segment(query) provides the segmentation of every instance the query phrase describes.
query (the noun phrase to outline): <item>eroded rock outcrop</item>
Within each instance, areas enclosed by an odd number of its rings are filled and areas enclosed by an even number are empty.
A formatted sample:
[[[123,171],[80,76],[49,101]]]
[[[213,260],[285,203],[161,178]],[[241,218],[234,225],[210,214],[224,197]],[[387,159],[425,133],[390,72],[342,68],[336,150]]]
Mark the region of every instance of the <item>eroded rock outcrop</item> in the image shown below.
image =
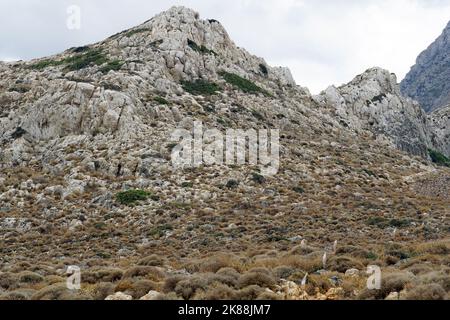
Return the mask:
[[[335,113],[343,125],[357,131],[369,130],[377,136],[385,136],[398,148],[414,155],[418,155],[424,158],[428,157],[428,148],[445,150],[447,146],[439,137],[435,137],[424,112],[418,103],[401,95],[396,76],[381,68],[372,68],[354,78],[351,82],[338,88],[331,86],[318,96],[313,97],[323,106],[330,105],[335,108]]]
[[[428,120],[432,129],[433,133],[435,134],[436,140],[442,144],[442,153],[448,156],[450,155],[450,105],[446,106],[448,107],[444,107],[437,110],[428,115]]]
[[[401,83],[401,89],[403,94],[412,98],[419,102],[426,112],[431,112],[450,103],[450,21],[441,35],[424,51],[418,57],[416,63]]]

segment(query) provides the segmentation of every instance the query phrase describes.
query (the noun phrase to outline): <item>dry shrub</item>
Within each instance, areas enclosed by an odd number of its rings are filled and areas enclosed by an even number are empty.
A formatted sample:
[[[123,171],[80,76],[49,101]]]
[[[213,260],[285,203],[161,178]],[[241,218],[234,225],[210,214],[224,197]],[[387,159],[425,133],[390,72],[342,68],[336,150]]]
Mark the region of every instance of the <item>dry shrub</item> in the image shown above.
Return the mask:
[[[134,283],[133,282],[132,288],[128,291],[130,294],[134,299],[138,299],[144,296],[149,293],[150,290],[158,291],[158,284],[150,280],[139,280]]]
[[[308,276],[307,283],[305,289],[306,292],[310,295],[314,295],[318,289],[321,293],[326,293],[332,286],[331,282],[329,280],[330,275],[324,275],[312,274]]]
[[[158,298],[159,301],[168,300],[180,300],[182,299],[175,294],[177,293],[171,292],[167,294],[159,294],[157,298]]]
[[[385,256],[384,263],[389,266],[394,265],[400,261],[400,259],[396,257],[390,255],[386,255],[388,256]]]
[[[254,268],[268,268],[272,269],[279,265],[279,259],[267,257],[265,256],[260,256],[251,263],[251,266]]]
[[[158,267],[148,266],[137,266],[129,269],[123,274],[123,279],[132,278],[144,278],[155,281],[158,281],[165,278],[165,276],[164,272],[159,269]]]
[[[202,259],[192,261],[185,266],[188,271],[192,273],[199,272],[205,272],[203,273],[210,272],[215,273],[219,270],[226,267],[232,267],[236,265],[239,265],[239,261],[235,257],[231,255],[219,255],[217,256],[209,257]]]
[[[405,298],[408,300],[444,300],[446,296],[446,291],[438,284],[424,284],[413,288],[412,290],[408,291]]]
[[[28,271],[23,271],[18,274],[19,281],[22,283],[28,283],[33,284],[42,282],[45,279],[41,275],[34,272]]]
[[[432,267],[426,264],[424,264],[418,263],[420,264],[415,264],[407,268],[407,270],[415,275],[418,275],[430,272],[433,270]]]
[[[143,258],[138,262],[138,266],[164,266],[167,262],[165,258],[163,257],[158,256],[154,254]]]
[[[257,300],[282,300],[282,297],[274,292],[269,291],[265,291],[258,295]]]
[[[267,268],[263,267],[253,267],[248,270],[247,273],[260,273],[265,274],[270,276],[274,276],[273,275],[272,271]]]
[[[220,275],[224,275],[234,277],[232,278],[238,279],[240,275],[240,273],[235,269],[230,267],[227,267],[219,269],[216,273]]]
[[[113,282],[117,281],[121,279],[123,275],[123,271],[119,269],[113,268],[105,268],[107,269],[102,269],[90,271],[86,271],[81,274],[82,280],[82,282],[87,283],[94,284],[100,282]]]
[[[419,245],[418,245],[415,250],[418,253],[422,254],[426,253],[436,255],[448,255],[450,252],[450,241],[444,241],[440,242],[427,243]]]
[[[438,284],[447,291],[450,291],[450,275],[448,271],[448,269],[446,273],[446,271],[433,271],[420,276],[418,280],[421,284],[434,284],[432,283]]]
[[[403,290],[412,280],[411,276],[405,273],[393,273],[382,276],[381,289],[377,290],[370,290],[366,288],[362,291],[358,297],[360,299],[384,299],[392,292],[399,292]]]
[[[274,267],[273,272],[274,276],[279,279],[287,279],[296,272],[296,269],[288,266],[279,266],[275,268]]]
[[[294,247],[289,251],[290,256],[291,255],[306,255],[311,253],[315,251],[314,250],[312,247],[308,246],[305,246],[299,245]]]
[[[10,291],[12,292],[7,292],[2,295],[0,295],[0,300],[22,300],[20,301],[26,300],[30,300],[31,296],[36,292],[36,290],[30,289],[19,289],[21,290]]]
[[[238,278],[233,275],[221,274],[217,274],[219,273],[213,274],[209,273],[204,275],[207,280],[208,284],[209,285],[210,285],[218,283],[220,284],[224,284],[230,287],[236,287]]]
[[[231,288],[224,284],[217,284],[217,285],[210,287],[204,292],[200,294],[196,295],[196,299],[203,300],[230,300],[234,299],[234,293],[235,291]]]
[[[178,283],[179,282],[186,279],[186,276],[180,275],[174,275],[166,278],[162,288],[162,291],[165,293],[169,293],[175,291],[175,289]]]
[[[193,276],[193,277],[183,280],[179,281],[176,286],[174,292],[179,296],[183,297],[183,299],[188,300],[190,299],[195,295],[198,290],[201,290],[206,291],[207,287],[207,281],[203,277],[197,276]]]
[[[132,279],[124,279],[120,281],[119,281],[115,287],[114,291],[117,292],[121,292],[125,293],[131,291],[133,287],[134,283],[134,280]]]
[[[344,292],[344,297],[346,298],[350,298],[356,296],[358,291],[364,288],[366,288],[367,279],[364,277],[347,277],[343,279],[341,286]]]
[[[348,245],[346,246],[342,246],[338,247],[336,251],[336,255],[344,255],[349,256],[354,258],[369,259],[373,257],[373,254],[365,249],[359,248],[355,246]]]
[[[115,290],[114,291],[115,287],[114,284],[106,282],[103,282],[96,284],[93,290],[92,291],[93,299],[96,300],[103,300],[108,296],[114,294]]]
[[[7,272],[3,272],[5,273],[0,273],[0,288],[8,290],[14,289],[18,287],[18,279],[17,275]]]
[[[249,272],[240,276],[237,283],[238,287],[243,288],[253,285],[257,285],[264,288],[273,288],[276,284],[274,277],[265,273],[257,272]]]
[[[24,271],[30,270],[32,267],[30,263],[26,262],[20,262],[16,264],[15,264],[11,270],[11,272],[16,273],[18,273]]]
[[[72,291],[67,288],[65,283],[58,283],[47,287],[43,288],[31,296],[31,300],[88,300],[91,298],[80,294],[76,291]]]
[[[322,258],[323,252],[317,253],[312,253],[305,256],[293,256],[291,255],[283,257],[278,260],[280,265],[290,266],[297,269],[310,273],[314,272],[322,268]]]
[[[327,264],[327,268],[331,270],[341,272],[339,273],[344,273],[349,269],[355,268],[359,270],[363,269],[364,267],[362,263],[350,257],[344,256],[334,256],[329,259],[329,260]]]
[[[49,275],[45,277],[44,280],[46,284],[51,285],[56,283],[60,283],[65,281],[66,280],[62,277],[57,275]]]
[[[260,294],[264,292],[264,289],[256,285],[252,285],[237,291],[235,291],[233,300],[255,300]]]

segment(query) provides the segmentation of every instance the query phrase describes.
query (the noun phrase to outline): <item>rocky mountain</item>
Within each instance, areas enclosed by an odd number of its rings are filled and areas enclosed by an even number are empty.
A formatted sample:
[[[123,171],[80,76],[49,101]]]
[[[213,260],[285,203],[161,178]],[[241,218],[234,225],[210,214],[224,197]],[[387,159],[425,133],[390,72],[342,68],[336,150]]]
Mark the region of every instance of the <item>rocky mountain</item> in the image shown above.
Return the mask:
[[[448,107],[443,107],[434,111],[428,115],[428,119],[434,133],[435,133],[436,139],[442,143],[442,152],[446,155],[450,155],[450,105],[446,106]]]
[[[407,297],[412,298],[426,294],[446,298],[448,273],[449,187],[450,169],[430,162],[427,147],[442,151],[448,128],[443,120],[428,120],[415,102],[401,97],[394,75],[379,68],[371,69],[340,88],[331,87],[315,98],[304,88],[296,85],[288,69],[274,66],[236,46],[218,20],[202,20],[194,10],[176,6],[144,23],[95,44],[70,49],[58,55],[27,62],[0,63],[0,299],[180,299],[331,299]],[[175,128],[192,132],[194,123],[202,121],[203,128],[225,132],[230,129],[280,129],[280,166],[276,176],[264,175],[259,165],[203,165],[181,169],[173,166],[170,157],[177,143],[171,139]],[[384,289],[372,292],[364,288],[366,266],[380,264],[386,277]],[[71,264],[82,269],[82,288],[76,292],[65,287],[66,268]],[[298,285],[306,275],[307,286]]]
[[[426,115],[417,103],[410,99],[402,97],[395,75],[378,68],[373,68],[358,76],[349,83],[338,88],[331,86],[315,99],[323,105],[330,105],[334,107],[336,117],[344,126],[356,131],[369,130],[378,137],[388,138],[396,147],[411,154],[428,157],[428,149],[437,149],[441,151],[447,148],[440,139],[436,139],[433,131],[428,123]]]
[[[401,83],[401,90],[403,94],[412,98],[418,101],[426,112],[431,112],[450,103],[450,21],[441,35],[423,52],[418,57],[416,63]]]

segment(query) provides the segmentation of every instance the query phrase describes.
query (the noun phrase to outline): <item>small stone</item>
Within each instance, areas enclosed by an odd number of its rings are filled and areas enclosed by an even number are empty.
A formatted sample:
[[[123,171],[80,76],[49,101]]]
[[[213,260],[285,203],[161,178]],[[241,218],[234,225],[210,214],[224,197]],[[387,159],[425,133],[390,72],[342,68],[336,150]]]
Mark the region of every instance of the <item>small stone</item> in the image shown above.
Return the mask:
[[[392,292],[384,299],[387,300],[399,300],[399,293],[397,292]]]
[[[107,296],[105,299],[106,300],[132,300],[132,296],[124,294],[125,293],[120,292],[116,292],[115,294]]]
[[[160,293],[156,291],[150,290],[152,291],[148,291],[150,292],[144,296],[139,299],[141,300],[160,300]]]
[[[288,239],[288,240],[292,242],[298,242],[303,240],[304,239],[300,236],[295,236]]]
[[[357,276],[359,274],[359,270],[354,268],[346,270],[345,275],[348,276]]]
[[[75,219],[74,219],[70,222],[69,226],[69,230],[72,231],[76,230],[79,227],[83,225],[82,221]]]

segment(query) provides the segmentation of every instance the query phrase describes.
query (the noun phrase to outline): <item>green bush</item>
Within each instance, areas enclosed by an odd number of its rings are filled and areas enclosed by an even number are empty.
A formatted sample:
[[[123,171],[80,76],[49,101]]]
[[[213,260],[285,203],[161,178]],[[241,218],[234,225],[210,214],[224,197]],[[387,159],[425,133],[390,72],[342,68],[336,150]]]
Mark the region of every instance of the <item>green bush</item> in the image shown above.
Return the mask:
[[[189,39],[188,40],[188,46],[193,50],[198,52],[202,54],[210,54],[217,55],[216,52],[207,48],[203,45],[199,46],[198,44],[193,41]]]
[[[266,178],[263,176],[257,173],[253,172],[252,175],[251,180],[255,182],[255,183],[262,184],[266,182]]]
[[[170,105],[170,102],[165,99],[161,97],[158,96],[153,99],[153,100],[158,103],[162,105]]]
[[[116,196],[116,200],[121,204],[127,205],[131,205],[139,201],[145,200],[152,195],[148,192],[141,190],[136,189],[134,190],[130,190],[122,192],[119,192]]]
[[[76,53],[80,53],[85,52],[91,49],[87,46],[79,46],[81,47],[76,47],[71,49],[72,52]]]
[[[118,60],[114,60],[109,62],[99,70],[105,74],[112,70],[116,71],[120,70],[124,63],[122,61]]]
[[[234,86],[237,87],[244,92],[249,93],[262,93],[266,95],[269,95],[269,93],[252,82],[235,74],[223,71],[218,73],[225,79],[225,81]]]
[[[184,188],[192,188],[194,186],[193,182],[184,182],[180,185]]]
[[[64,71],[74,71],[83,69],[93,64],[99,66],[106,64],[105,66],[100,69],[104,74],[111,70],[118,70],[122,67],[123,63],[119,60],[114,60],[110,61],[106,56],[101,49],[93,49],[86,47],[75,48],[73,52],[81,53],[61,60],[51,60],[49,59],[38,62],[29,66],[29,68],[37,70],[41,70],[51,66],[60,66],[65,65]]]
[[[217,91],[221,91],[221,89],[217,84],[213,83],[203,80],[198,79],[198,80],[191,82],[187,81],[183,81],[182,84],[184,90],[194,95],[212,95],[216,93]]]
[[[437,164],[440,165],[450,167],[450,159],[445,156],[442,154],[434,150],[429,149],[428,151],[432,161]]]
[[[294,186],[292,189],[294,192],[302,194],[306,191],[300,186]]]
[[[73,71],[82,69],[94,64],[99,66],[103,64],[108,62],[107,58],[100,49],[93,49],[83,54],[70,57],[64,60],[68,65],[65,69],[69,71]]]
[[[226,186],[226,188],[230,189],[234,189],[238,187],[239,185],[239,181],[232,179],[228,181],[225,186]]]

